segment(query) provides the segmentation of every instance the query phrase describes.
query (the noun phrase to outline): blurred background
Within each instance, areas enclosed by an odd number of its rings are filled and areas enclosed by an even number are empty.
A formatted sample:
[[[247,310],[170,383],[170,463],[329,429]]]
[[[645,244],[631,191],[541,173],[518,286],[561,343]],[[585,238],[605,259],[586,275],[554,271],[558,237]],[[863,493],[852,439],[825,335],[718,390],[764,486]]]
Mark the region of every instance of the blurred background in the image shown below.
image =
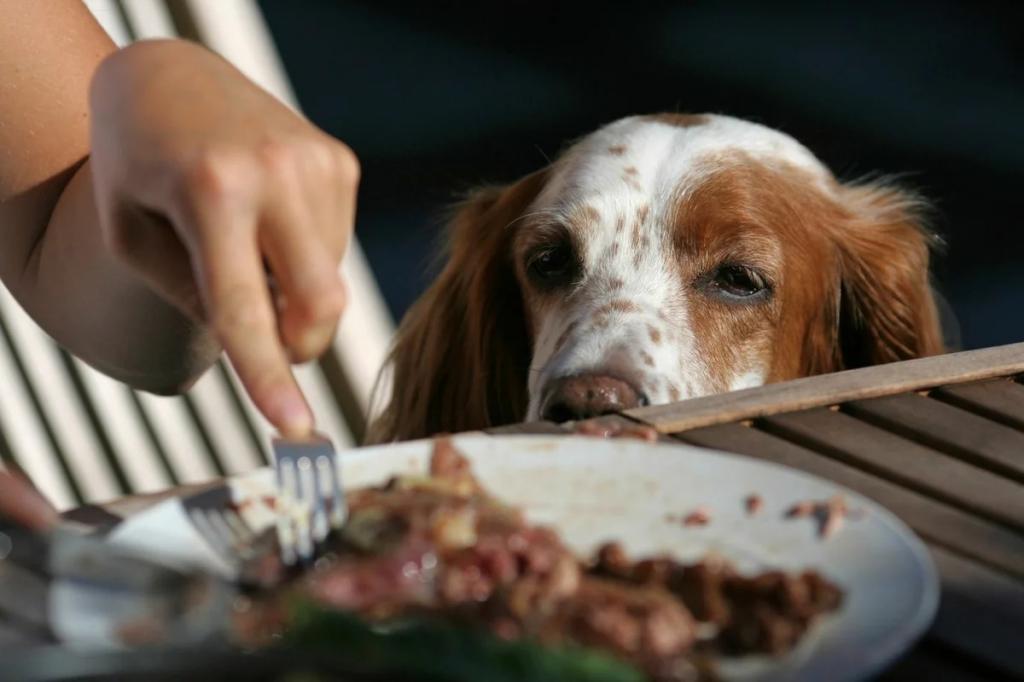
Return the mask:
[[[390,308],[397,320],[429,281],[444,209],[462,192],[481,183],[510,181],[542,165],[570,140],[623,115],[667,110],[720,112],[754,120],[796,136],[844,179],[875,171],[907,174],[904,181],[933,200],[938,209],[935,226],[948,243],[934,265],[939,288],[952,304],[961,326],[963,347],[972,348],[1024,340],[1024,270],[1021,255],[1024,236],[1024,3],[878,2],[827,3],[711,2],[560,3],[556,2],[409,3],[384,0],[260,0],[303,110],[313,121],[354,148],[362,159],[364,174],[357,231]]]

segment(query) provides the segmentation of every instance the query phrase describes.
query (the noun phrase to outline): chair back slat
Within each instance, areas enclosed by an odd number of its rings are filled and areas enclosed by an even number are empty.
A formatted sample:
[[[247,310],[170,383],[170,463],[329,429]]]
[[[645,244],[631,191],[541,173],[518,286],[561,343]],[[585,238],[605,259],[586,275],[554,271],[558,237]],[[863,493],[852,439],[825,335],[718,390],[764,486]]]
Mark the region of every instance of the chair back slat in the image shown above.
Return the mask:
[[[85,499],[82,490],[70,468],[55,431],[42,407],[42,403],[15,345],[3,312],[3,304],[0,300],[0,377],[0,418],[11,452],[4,460],[26,472],[54,503],[62,507],[82,503]],[[6,290],[0,287],[0,298],[10,296]]]
[[[91,425],[85,408],[78,398],[78,393],[61,357],[61,351],[21,308],[5,288],[0,296],[0,310],[10,334],[10,344],[25,370],[26,379],[37,395],[38,401],[35,406],[53,434],[55,451],[67,465],[70,479],[74,480],[86,500],[110,499],[121,494],[117,481],[106,463],[102,448]],[[30,452],[20,457],[28,471],[27,458]]]
[[[125,472],[133,492],[152,492],[167,488],[177,482],[170,474],[162,453],[150,434],[140,412],[136,407],[134,394],[128,387],[80,363],[79,369],[83,383],[97,409],[97,413],[103,421],[112,448]]]

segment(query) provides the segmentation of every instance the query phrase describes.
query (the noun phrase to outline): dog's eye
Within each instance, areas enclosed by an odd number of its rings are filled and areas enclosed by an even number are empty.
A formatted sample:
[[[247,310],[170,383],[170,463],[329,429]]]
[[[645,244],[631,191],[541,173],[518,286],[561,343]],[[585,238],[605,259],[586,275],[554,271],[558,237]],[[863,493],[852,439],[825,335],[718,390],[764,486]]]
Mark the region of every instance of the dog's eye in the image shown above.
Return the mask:
[[[532,279],[538,284],[544,286],[555,286],[567,283],[572,280],[578,267],[577,259],[571,247],[565,243],[545,246],[534,251],[527,260],[527,271]]]
[[[715,289],[728,296],[739,298],[747,298],[755,296],[768,290],[769,286],[763,275],[747,267],[735,265],[724,265],[715,273],[712,283]]]

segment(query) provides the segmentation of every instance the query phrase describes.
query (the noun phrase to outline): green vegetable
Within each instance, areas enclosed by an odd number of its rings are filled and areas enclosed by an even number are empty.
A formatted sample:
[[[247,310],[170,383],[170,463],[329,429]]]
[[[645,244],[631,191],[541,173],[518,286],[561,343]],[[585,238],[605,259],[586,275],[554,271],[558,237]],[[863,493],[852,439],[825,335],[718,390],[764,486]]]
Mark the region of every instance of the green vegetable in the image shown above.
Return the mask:
[[[386,629],[368,624],[352,614],[324,609],[307,603],[297,605],[284,644],[300,650],[328,654],[353,668],[439,682],[640,682],[646,678],[637,669],[603,653],[583,648],[550,648],[526,641],[510,642],[499,639],[489,633],[424,619],[405,621],[400,625]]]

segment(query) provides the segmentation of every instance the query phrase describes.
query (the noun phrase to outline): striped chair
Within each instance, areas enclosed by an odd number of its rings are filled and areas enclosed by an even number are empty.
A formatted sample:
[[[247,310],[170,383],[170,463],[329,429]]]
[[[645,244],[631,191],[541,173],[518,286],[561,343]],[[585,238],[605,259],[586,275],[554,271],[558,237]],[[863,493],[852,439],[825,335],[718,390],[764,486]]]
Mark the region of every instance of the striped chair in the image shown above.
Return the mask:
[[[267,462],[268,426],[245,396],[233,371],[222,361],[182,397],[165,398],[137,392],[97,372],[59,348],[19,307],[6,289],[0,290],[0,395],[0,463],[23,469],[60,509],[245,471]],[[371,390],[393,331],[393,323],[358,243],[354,241],[342,266],[351,294],[351,302],[331,351],[320,362],[298,368],[299,381],[311,401],[321,427],[342,447],[360,442],[365,428]],[[179,36],[197,40],[223,55],[259,84],[294,108],[297,104],[255,0],[85,0],[95,16],[120,46],[137,39]]]

